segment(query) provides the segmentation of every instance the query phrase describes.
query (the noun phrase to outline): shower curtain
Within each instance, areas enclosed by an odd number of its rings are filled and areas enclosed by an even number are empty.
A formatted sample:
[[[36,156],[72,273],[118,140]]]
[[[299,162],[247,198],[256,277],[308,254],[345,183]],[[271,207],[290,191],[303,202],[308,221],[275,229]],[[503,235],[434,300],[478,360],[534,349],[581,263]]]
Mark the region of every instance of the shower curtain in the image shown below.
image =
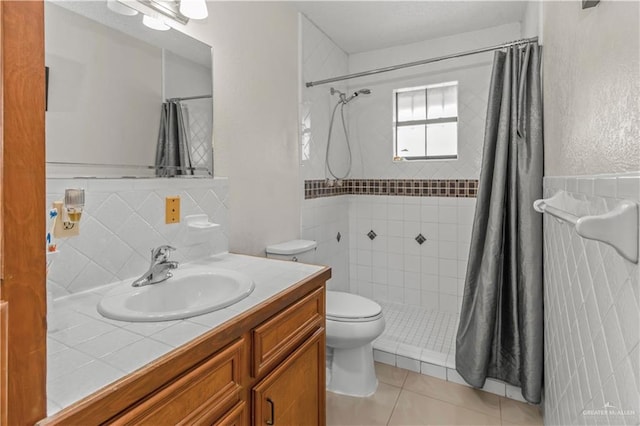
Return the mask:
[[[170,177],[178,175],[193,175],[189,138],[187,109],[183,107],[179,101],[169,101],[162,104],[160,126],[157,145],[155,165],[156,169],[156,175],[162,177]]]
[[[524,398],[531,403],[540,403],[543,372],[543,323],[542,216],[533,212],[532,201],[542,197],[543,156],[542,101],[540,78],[541,48],[535,43],[522,48],[513,47],[504,52],[496,52],[494,59],[485,130],[482,167],[462,306],[456,342],[456,370],[471,386],[482,387],[488,377],[499,379],[516,386],[521,386]]]

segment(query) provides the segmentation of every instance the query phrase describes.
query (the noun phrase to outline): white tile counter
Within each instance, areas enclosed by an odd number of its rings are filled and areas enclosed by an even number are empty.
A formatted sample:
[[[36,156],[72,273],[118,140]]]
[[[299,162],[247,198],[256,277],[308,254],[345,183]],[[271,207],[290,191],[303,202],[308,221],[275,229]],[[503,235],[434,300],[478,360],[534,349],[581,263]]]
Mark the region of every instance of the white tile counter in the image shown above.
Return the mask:
[[[197,337],[213,329],[322,269],[323,267],[233,254],[221,254],[193,264],[239,271],[254,279],[255,289],[248,297],[233,305],[211,313],[182,320],[156,322],[136,323],[112,320],[101,316],[97,311],[96,306],[105,293],[119,283],[115,283],[92,290],[55,300],[49,308],[47,349],[48,353],[47,382],[48,415],[52,415],[108,384],[119,379]]]

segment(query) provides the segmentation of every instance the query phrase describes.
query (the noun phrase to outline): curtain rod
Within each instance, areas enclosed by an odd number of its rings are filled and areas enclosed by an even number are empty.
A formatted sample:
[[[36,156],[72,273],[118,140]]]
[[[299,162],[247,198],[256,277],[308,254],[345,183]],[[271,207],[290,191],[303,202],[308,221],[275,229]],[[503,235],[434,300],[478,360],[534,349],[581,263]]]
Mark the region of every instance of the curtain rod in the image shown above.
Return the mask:
[[[174,98],[170,98],[166,100],[168,101],[181,101],[190,100],[201,99],[212,98],[212,95],[201,95],[201,96],[182,97]]]
[[[333,82],[356,78],[382,73],[388,72],[400,69],[427,64],[444,60],[462,57],[491,51],[518,45],[526,44],[537,41],[539,37],[533,37],[531,38],[523,39],[502,44],[490,47],[482,48],[464,52],[448,55],[407,63],[381,68],[331,78],[327,79],[309,82],[306,83],[306,87],[310,87]]]

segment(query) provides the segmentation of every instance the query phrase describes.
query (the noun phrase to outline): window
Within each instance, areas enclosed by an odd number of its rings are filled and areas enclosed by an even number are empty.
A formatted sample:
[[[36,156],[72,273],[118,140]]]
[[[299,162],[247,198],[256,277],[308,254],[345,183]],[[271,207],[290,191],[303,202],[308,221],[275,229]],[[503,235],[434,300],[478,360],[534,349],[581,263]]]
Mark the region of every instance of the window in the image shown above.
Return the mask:
[[[457,123],[458,119],[457,98],[457,82],[448,82],[440,84],[413,88],[398,89],[394,91],[394,138],[395,160],[456,159],[458,151],[457,146]]]

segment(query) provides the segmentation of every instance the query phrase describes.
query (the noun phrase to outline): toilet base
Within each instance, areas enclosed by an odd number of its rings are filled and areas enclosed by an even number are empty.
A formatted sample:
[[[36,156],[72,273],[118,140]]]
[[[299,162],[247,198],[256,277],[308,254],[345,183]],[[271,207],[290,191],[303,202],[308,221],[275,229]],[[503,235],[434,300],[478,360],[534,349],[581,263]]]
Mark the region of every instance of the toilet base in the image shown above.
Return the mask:
[[[373,357],[373,352],[371,344],[365,344],[364,346],[348,349],[333,348],[333,355],[331,365],[331,377],[328,382],[327,389],[332,392],[345,395],[361,397],[366,397],[374,394],[378,386],[378,382],[375,372]]]

